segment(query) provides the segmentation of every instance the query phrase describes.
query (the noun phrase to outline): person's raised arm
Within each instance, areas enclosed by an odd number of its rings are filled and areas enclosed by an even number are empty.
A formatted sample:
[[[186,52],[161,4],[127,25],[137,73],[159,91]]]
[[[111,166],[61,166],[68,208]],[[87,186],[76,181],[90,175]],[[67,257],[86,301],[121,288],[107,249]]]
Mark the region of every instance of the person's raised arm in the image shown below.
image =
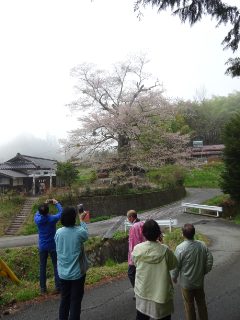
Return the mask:
[[[84,221],[85,218],[87,214],[87,212],[85,211],[81,213],[79,213],[79,218],[80,224],[79,229],[81,237],[83,242],[87,240],[88,238],[88,229],[87,225]]]
[[[63,209],[61,205],[58,201],[59,200],[53,199],[52,198],[52,203],[54,204],[58,211],[56,211],[58,212],[51,217],[56,221],[60,220],[62,213]]]

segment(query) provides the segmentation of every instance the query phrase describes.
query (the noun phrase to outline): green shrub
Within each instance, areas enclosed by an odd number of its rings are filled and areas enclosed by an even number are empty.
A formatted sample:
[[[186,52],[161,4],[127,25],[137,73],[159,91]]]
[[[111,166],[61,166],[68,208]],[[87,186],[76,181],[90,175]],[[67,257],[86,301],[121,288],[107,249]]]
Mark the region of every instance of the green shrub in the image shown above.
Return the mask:
[[[182,185],[183,185],[186,173],[186,170],[182,167],[178,165],[166,165],[159,168],[151,169],[147,172],[147,176],[150,182],[154,183],[161,187],[163,189],[171,189],[177,186]]]
[[[78,173],[79,173],[78,177],[78,181],[77,179],[79,185],[87,185],[94,182],[97,178],[97,174],[95,170],[91,168],[87,168],[81,167],[82,168],[78,168]]]
[[[118,240],[123,239],[129,236],[128,235],[125,231],[116,231],[113,236],[113,239]]]

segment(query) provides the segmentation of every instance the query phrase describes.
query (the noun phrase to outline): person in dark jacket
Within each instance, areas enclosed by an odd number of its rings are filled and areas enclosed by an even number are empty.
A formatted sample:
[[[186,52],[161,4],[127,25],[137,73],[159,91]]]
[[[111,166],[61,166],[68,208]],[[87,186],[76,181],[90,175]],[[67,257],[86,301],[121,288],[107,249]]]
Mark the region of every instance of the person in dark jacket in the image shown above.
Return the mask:
[[[46,268],[48,255],[50,255],[52,262],[54,270],[54,274],[55,286],[56,293],[60,293],[60,280],[58,275],[57,266],[57,261],[56,246],[54,238],[56,233],[56,223],[60,220],[62,212],[62,207],[60,203],[55,199],[49,200],[42,204],[38,206],[38,210],[35,215],[34,220],[37,226],[39,235],[39,245],[40,271],[40,289],[42,294],[45,294],[47,292],[46,281]],[[49,202],[55,205],[57,209],[57,213],[53,215],[49,214]]]

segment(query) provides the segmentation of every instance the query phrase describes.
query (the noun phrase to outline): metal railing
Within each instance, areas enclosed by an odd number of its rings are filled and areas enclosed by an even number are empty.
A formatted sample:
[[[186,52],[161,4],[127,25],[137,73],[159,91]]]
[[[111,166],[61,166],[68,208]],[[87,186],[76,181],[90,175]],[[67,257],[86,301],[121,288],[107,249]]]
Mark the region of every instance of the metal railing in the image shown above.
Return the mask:
[[[170,219],[160,220],[155,220],[158,224],[160,226],[165,226],[169,227],[169,231],[171,232],[172,230],[172,226],[176,226],[178,223],[177,219],[168,218]],[[126,220],[124,221],[125,233],[133,224]]]
[[[202,210],[205,211],[207,210],[216,212],[216,217],[219,217],[219,212],[222,212],[223,210],[223,208],[218,206],[212,206],[199,204],[189,203],[182,203],[182,207],[184,207],[184,212],[187,212],[187,208],[193,208],[198,209],[198,213],[196,214],[203,214]],[[195,212],[189,212],[192,213],[197,213]]]

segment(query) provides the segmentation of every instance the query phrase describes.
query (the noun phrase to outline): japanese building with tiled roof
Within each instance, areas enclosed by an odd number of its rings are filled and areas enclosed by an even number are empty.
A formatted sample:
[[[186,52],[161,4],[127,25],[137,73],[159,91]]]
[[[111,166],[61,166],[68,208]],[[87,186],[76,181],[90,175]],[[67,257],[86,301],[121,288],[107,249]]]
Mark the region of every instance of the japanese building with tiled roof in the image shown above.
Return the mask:
[[[0,190],[3,191],[10,189],[15,189],[22,192],[31,193],[34,195],[39,192],[39,184],[45,184],[46,188],[50,188],[56,184],[56,173],[57,161],[49,159],[37,157],[32,156],[24,155],[17,153],[17,155],[3,163],[0,164]]]

